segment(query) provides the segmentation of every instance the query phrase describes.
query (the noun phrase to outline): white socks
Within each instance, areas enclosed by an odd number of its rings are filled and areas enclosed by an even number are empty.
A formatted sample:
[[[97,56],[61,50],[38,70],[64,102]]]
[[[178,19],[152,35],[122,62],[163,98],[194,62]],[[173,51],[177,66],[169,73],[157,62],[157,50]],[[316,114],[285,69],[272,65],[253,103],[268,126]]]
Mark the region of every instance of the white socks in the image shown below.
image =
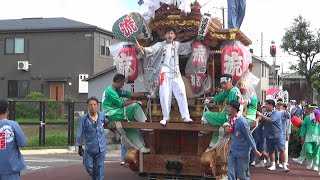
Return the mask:
[[[275,162],[271,162],[271,165],[268,169],[268,170],[273,171],[277,168],[276,167]]]

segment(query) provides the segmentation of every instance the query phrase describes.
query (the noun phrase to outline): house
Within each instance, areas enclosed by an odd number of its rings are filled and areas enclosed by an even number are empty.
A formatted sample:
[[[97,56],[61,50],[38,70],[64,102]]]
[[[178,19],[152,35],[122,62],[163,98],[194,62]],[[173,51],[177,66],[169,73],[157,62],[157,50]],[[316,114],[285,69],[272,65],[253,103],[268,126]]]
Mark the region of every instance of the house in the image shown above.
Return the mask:
[[[275,65],[274,74],[275,74],[273,77],[273,65],[272,65],[270,70],[269,77],[269,84],[270,88],[275,87],[281,87],[282,85],[282,81],[280,71],[280,65]]]
[[[270,65],[261,58],[257,56],[253,55],[252,56],[252,62],[253,64],[252,73],[260,79],[259,83],[258,84],[255,88],[256,93],[259,100],[261,102],[265,101],[266,97],[266,92],[269,88],[269,76],[270,72],[272,69]]]
[[[118,42],[111,34],[113,33],[95,26],[65,18],[24,18],[22,19],[0,20],[0,98],[22,99],[29,93],[35,91],[41,92],[50,99],[59,100],[70,98],[80,101],[86,100],[88,96],[88,83],[82,80],[100,72],[113,66],[112,58],[110,55],[109,45]]]
[[[307,95],[306,88],[307,87],[306,78],[303,76],[299,75],[299,73],[297,72],[293,72],[295,73],[285,74],[282,76],[283,88],[284,90],[288,91],[290,99],[295,100],[298,102],[299,102],[302,100],[306,99]]]

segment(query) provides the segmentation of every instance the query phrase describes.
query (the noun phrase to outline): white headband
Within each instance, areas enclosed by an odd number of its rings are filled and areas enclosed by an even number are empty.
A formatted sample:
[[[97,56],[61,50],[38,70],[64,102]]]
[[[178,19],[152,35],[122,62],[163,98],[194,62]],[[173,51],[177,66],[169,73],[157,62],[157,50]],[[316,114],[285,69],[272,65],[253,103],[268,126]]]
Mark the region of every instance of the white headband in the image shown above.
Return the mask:
[[[220,79],[220,83],[224,83],[225,81],[225,83],[230,82],[233,80],[229,77],[221,77]]]

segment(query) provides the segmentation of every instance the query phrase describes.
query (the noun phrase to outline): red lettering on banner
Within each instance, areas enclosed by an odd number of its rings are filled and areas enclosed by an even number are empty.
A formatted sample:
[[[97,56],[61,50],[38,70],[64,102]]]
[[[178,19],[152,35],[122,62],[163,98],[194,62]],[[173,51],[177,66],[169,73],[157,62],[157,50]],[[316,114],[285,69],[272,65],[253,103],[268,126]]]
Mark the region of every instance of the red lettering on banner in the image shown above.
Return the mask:
[[[0,132],[0,151],[2,149],[6,149],[6,139],[5,132]]]
[[[123,32],[126,37],[128,37],[135,32],[137,32],[138,28],[136,26],[134,21],[129,17],[125,18],[124,18],[122,22],[119,23],[119,25],[121,32]]]

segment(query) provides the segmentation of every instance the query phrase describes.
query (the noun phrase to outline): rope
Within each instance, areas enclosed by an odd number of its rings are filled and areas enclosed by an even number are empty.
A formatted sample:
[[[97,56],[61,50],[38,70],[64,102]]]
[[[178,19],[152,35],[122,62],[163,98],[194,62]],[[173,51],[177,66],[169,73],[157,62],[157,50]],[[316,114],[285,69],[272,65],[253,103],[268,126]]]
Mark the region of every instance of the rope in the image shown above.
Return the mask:
[[[122,126],[121,122],[115,122],[116,128],[119,133],[120,133],[121,137],[122,143],[128,148],[132,147],[138,150],[141,148],[138,148],[135,144],[134,145],[131,141],[127,136]]]
[[[152,105],[151,102],[151,98],[148,98],[147,107],[147,111],[146,113],[149,117],[151,123],[152,122],[152,118],[151,105]]]

